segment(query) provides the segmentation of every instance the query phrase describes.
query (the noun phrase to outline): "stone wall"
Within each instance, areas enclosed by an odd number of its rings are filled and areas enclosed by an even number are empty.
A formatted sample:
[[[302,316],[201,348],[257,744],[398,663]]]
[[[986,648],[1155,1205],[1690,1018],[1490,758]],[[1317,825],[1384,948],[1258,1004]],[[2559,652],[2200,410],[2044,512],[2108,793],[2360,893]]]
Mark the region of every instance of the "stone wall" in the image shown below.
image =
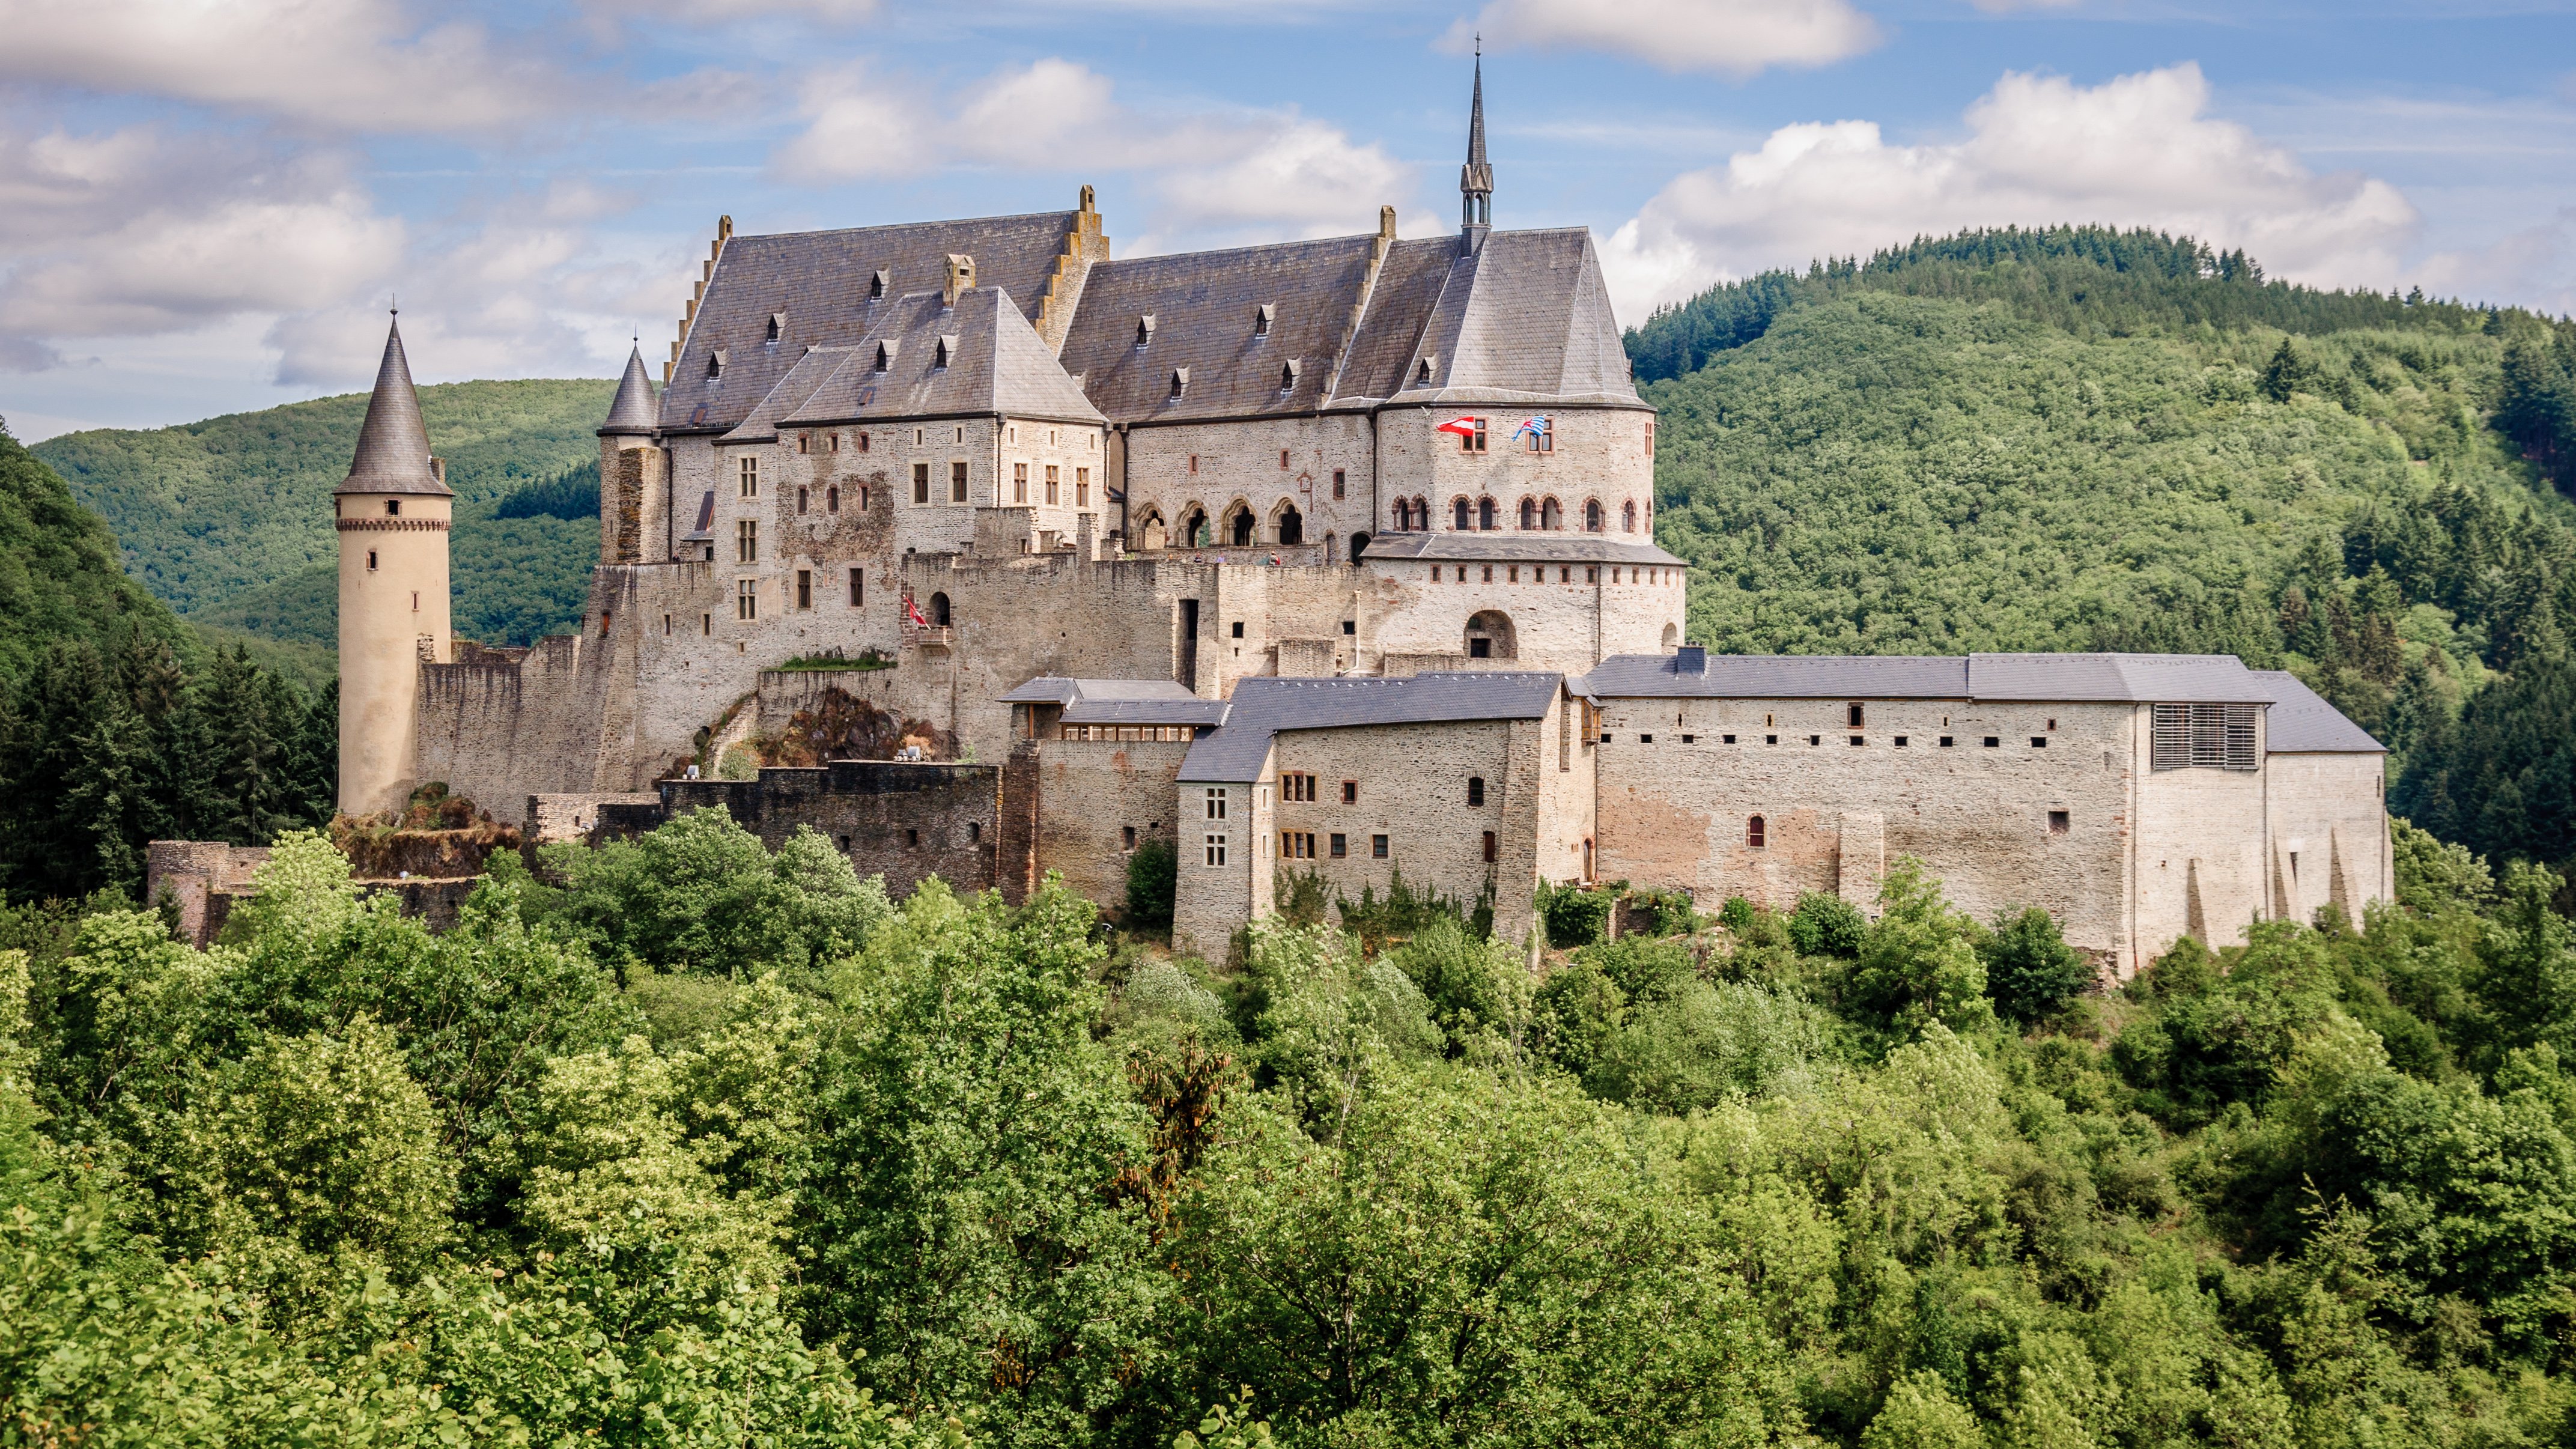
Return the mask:
[[[1136,845],[1152,839],[1174,840],[1178,775],[1191,744],[1184,741],[1083,741],[1049,739],[1022,742],[1031,763],[1037,815],[1036,862],[1039,870],[1061,873],[1068,888],[1096,902],[1113,915],[1124,909],[1127,859]]]
[[[1372,496],[1374,425],[1364,413],[1135,427],[1125,433],[1126,543],[1131,550],[1195,547],[1181,530],[1193,507],[1208,520],[1208,552],[1236,547],[1224,522],[1238,509],[1249,509],[1256,521],[1253,548],[1276,546],[1284,507],[1296,508],[1304,544],[1321,546],[1330,538],[1332,559],[1347,562],[1351,534],[1377,531]],[[1334,471],[1343,473],[1343,497],[1333,497]]]
[[[661,809],[654,813],[602,810],[601,833],[636,834],[690,810],[717,806],[774,850],[807,826],[819,832],[850,858],[861,877],[883,874],[888,891],[899,898],[934,874],[962,893],[997,888],[1010,872],[1000,859],[1001,768],[996,766],[841,760],[820,768],[764,768],[753,781],[665,780],[659,786]]]
[[[611,807],[622,806],[656,810],[661,806],[659,793],[608,792],[531,794],[527,799],[522,838],[528,846],[590,840],[602,823],[604,812]]]
[[[2273,915],[2311,923],[2326,904],[2338,906],[2357,927],[2369,903],[2394,897],[2393,860],[2384,805],[2385,756],[2367,753],[2268,755],[2266,800],[2271,832]]]
[[[1604,537],[1641,544],[1653,542],[1653,464],[1645,442],[1655,414],[1644,407],[1560,407],[1544,412],[1552,420],[1555,443],[1551,452],[1531,452],[1511,435],[1533,409],[1496,404],[1450,404],[1419,409],[1390,408],[1377,415],[1381,526],[1391,519],[1394,499],[1419,497],[1430,505],[1434,529],[1450,529],[1455,500],[1493,498],[1504,527],[1516,531],[1520,498],[1558,501],[1565,531],[1580,532],[1585,501],[1601,501],[1605,512]],[[1464,451],[1459,435],[1438,432],[1439,425],[1462,415],[1488,419],[1488,448],[1481,454]],[[1637,525],[1633,533],[1624,528],[1623,504],[1637,505]]]
[[[1256,848],[1271,827],[1268,784],[1192,782],[1178,781],[1176,844],[1177,861],[1173,949],[1223,961],[1233,932],[1251,917],[1268,912],[1272,904],[1271,877],[1263,852]],[[1213,849],[1222,842],[1223,861],[1211,859]],[[1263,778],[1273,778],[1267,761]]]
[[[270,858],[267,847],[245,847],[216,842],[162,840],[147,843],[145,901],[155,907],[166,899],[177,904],[179,937],[202,949],[220,929],[234,901],[251,893],[253,873]]]

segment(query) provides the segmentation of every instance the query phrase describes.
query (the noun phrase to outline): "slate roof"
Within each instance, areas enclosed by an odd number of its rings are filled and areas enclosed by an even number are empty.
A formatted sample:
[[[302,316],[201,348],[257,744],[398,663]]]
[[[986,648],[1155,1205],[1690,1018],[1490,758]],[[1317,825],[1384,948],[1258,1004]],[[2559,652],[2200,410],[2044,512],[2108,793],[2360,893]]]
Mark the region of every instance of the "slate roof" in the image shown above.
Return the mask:
[[[1366,400],[1392,396],[1402,387],[1408,368],[1460,250],[1460,238],[1453,236],[1394,242],[1381,266],[1367,308],[1344,363],[1334,396],[1338,400]]]
[[[952,308],[935,292],[902,297],[854,347],[829,350],[828,371],[779,410],[767,430],[877,419],[1005,413],[1017,417],[1098,424],[1107,422],[1065,373],[1025,317],[998,288],[980,287],[960,292]],[[770,405],[766,399],[726,441],[754,438]],[[792,368],[780,388],[802,386],[807,367]],[[876,370],[881,348],[892,344],[884,372]]]
[[[640,344],[633,348],[605,422],[598,432],[601,436],[650,434],[657,425],[658,409],[649,369],[640,355]]]
[[[1559,674],[1527,672],[1460,672],[1425,674],[1393,679],[1286,679],[1258,677],[1238,681],[1223,726],[1199,738],[1188,753],[1178,777],[1183,781],[1246,782],[1258,779],[1275,734],[1284,730],[1541,718],[1563,682]]]
[[[1433,405],[1522,400],[1583,401],[1644,406],[1635,389],[1594,246],[1587,228],[1492,232],[1473,252],[1457,248],[1443,285],[1392,392],[1377,396]],[[1429,383],[1417,385],[1420,363],[1431,363]],[[1341,397],[1356,398],[1355,379],[1346,378]]]
[[[1704,673],[1681,673],[1678,655],[1620,655],[1604,661],[1575,687],[1595,699],[1620,697],[1934,699],[2067,702],[2269,703],[2277,693],[2233,656],[2108,654],[1978,654],[1961,657],[1889,656],[1706,656]]]
[[[726,241],[660,407],[663,430],[725,433],[741,423],[809,347],[853,345],[878,325],[879,315],[909,294],[938,290],[945,281],[948,254],[973,256],[977,281],[1019,300],[1025,320],[1032,320],[1079,213],[1061,212],[761,236],[737,235]],[[727,353],[721,378],[706,378],[708,358],[719,348]],[[888,275],[883,298],[870,299],[872,276],[881,269]],[[771,316],[786,316],[777,342],[766,339]]]
[[[1201,698],[1179,683],[1167,680],[1091,679],[1045,676],[1032,679],[1000,698],[1005,703],[1054,703],[1063,706],[1062,722],[1076,724],[1116,724],[1212,726],[1223,722],[1229,707],[1227,701]]]
[[[1175,680],[1036,676],[998,698],[1000,702],[1070,704],[1080,701],[1197,699],[1197,695]]]
[[[2287,671],[2252,671],[2253,676],[2275,692],[2266,720],[2266,753],[2386,753],[2386,747]]]
[[[1443,531],[1373,534],[1363,554],[1364,560],[1528,561],[1685,566],[1683,561],[1653,543],[1626,541],[1626,537],[1578,532]]]
[[[335,494],[360,493],[453,496],[452,490],[433,474],[428,439],[398,328],[392,324],[348,475],[334,490]]]
[[[1060,357],[1063,370],[1082,377],[1084,389],[1103,412],[1125,423],[1313,412],[1320,406],[1342,336],[1365,282],[1375,237],[1359,236],[1117,260],[1092,267]],[[1169,397],[1174,368],[1188,368],[1188,384],[1178,402]],[[1297,362],[1297,383],[1284,396],[1280,387],[1282,365]],[[1136,347],[1139,318],[1155,318],[1149,343]],[[1254,333],[1258,307],[1272,308],[1267,336]]]

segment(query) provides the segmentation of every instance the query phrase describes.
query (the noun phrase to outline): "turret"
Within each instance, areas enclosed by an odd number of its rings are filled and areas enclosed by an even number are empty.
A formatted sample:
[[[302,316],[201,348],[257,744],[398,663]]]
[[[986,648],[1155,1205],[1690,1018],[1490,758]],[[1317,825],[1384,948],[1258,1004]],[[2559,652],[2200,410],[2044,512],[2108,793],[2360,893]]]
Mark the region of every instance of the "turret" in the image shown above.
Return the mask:
[[[655,441],[659,417],[648,366],[641,359],[640,342],[632,352],[605,423],[600,429],[601,564],[606,565],[667,561],[670,555],[667,523],[668,493],[663,454]]]
[[[451,658],[449,536],[454,496],[444,480],[444,460],[432,457],[397,323],[390,331],[350,472],[333,494],[339,550],[340,811],[355,814],[401,807],[416,784],[415,735],[421,663]]]
[[[1487,158],[1481,88],[1481,45],[1478,41],[1467,156],[1461,175],[1462,209],[1462,240],[1467,251],[1473,253],[1480,249],[1490,229],[1490,201],[1493,188],[1493,173]]]

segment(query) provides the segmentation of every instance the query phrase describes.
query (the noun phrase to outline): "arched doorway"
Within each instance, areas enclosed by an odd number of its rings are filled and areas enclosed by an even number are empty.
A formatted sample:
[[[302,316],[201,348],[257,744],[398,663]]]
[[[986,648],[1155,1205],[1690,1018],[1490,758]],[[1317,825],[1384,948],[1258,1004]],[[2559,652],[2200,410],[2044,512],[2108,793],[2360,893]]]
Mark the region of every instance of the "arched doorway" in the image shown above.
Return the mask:
[[[950,598],[943,592],[936,592],[930,597],[928,610],[929,622],[934,626],[949,626],[952,622]]]
[[[1354,564],[1361,562],[1364,553],[1370,542],[1370,535],[1364,532],[1352,534],[1349,543],[1349,560]]]
[[[1276,513],[1276,541],[1283,546],[1303,544],[1303,523],[1302,516],[1292,502],[1282,501]]]
[[[1465,652],[1468,658],[1475,660],[1511,660],[1517,658],[1514,627],[1507,614],[1497,610],[1484,610],[1471,615],[1465,626]]]

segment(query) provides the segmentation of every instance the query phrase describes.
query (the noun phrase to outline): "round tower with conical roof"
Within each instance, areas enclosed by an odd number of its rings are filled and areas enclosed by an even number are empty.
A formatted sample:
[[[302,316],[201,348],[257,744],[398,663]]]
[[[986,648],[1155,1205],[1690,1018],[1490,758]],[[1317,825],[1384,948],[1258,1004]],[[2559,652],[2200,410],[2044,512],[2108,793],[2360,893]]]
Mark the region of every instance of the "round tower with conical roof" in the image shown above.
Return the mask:
[[[449,533],[454,496],[444,480],[444,462],[432,456],[397,324],[391,328],[349,475],[333,492],[339,545],[339,642],[340,702],[339,810],[353,814],[400,808],[416,785],[416,732],[421,664],[451,658]]]
[[[632,352],[604,425],[600,428],[601,562],[609,565],[667,561],[670,556],[665,458],[655,439],[659,413],[649,372],[640,355],[640,343]]]

